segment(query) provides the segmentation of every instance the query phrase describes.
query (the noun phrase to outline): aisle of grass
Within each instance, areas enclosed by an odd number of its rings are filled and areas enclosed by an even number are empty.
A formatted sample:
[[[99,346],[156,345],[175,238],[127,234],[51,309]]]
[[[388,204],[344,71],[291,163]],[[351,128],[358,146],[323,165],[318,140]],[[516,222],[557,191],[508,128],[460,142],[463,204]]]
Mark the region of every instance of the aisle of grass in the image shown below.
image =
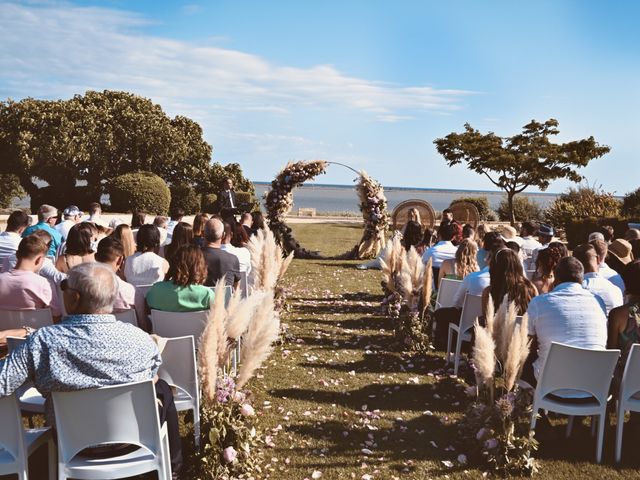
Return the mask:
[[[379,272],[355,270],[356,262],[295,260],[285,280],[289,293],[289,311],[283,314],[283,321],[288,327],[288,337],[284,344],[277,347],[259,377],[251,382],[261,427],[269,434],[264,476],[283,480],[311,478],[314,472],[323,479],[373,479],[481,478],[483,473],[460,466],[449,468],[441,461],[455,460],[459,452],[454,449],[456,433],[451,421],[461,415],[468,400],[464,394],[464,382],[447,375],[441,353],[418,355],[396,353],[390,321],[380,314],[379,304],[381,299]],[[586,428],[579,429],[569,441],[563,438],[563,423],[543,437],[540,478],[566,479],[591,478],[639,478],[638,461],[633,454],[633,447],[640,437],[630,430],[625,455],[630,464],[619,470],[611,466],[613,431],[608,432],[604,467],[593,464],[594,444]],[[307,248],[320,250],[327,255],[347,251],[360,237],[358,226],[315,224],[294,226],[295,235]]]

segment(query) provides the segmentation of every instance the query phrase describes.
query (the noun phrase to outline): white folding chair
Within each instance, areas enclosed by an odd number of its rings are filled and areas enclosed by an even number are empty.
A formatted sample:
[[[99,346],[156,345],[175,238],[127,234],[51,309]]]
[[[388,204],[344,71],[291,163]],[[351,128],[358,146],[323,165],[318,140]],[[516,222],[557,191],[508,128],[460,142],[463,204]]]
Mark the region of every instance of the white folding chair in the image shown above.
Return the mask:
[[[43,444],[47,442],[48,450],[48,478],[52,480],[56,478],[56,459],[55,446],[50,428],[24,429],[18,403],[15,395],[0,398],[0,475],[16,474],[19,480],[26,480],[28,476],[28,457]]]
[[[477,295],[472,295],[467,293],[465,296],[459,324],[449,323],[446,357],[447,364],[451,362],[451,351],[453,332],[456,332],[456,338],[455,353],[453,357],[454,365],[454,376],[458,373],[461,351],[462,341],[470,342],[472,338],[470,332],[474,325],[475,320],[482,314],[482,297]]]
[[[463,281],[453,279],[443,278],[440,283],[437,294],[435,305],[435,309],[451,307],[453,306],[453,301]]]
[[[623,434],[625,412],[632,411],[636,412],[640,411],[640,344],[634,344],[631,349],[625,366],[619,392],[617,412],[616,443],[615,458],[616,462],[620,462],[621,458]]]
[[[153,285],[141,285],[136,287],[134,301],[134,305],[137,317],[139,321],[139,325],[142,326],[146,324],[145,320],[147,316],[146,311],[146,302],[145,304],[146,295],[152,286]]]
[[[166,424],[160,426],[154,387],[151,379],[129,384],[66,392],[52,392],[58,442],[58,479],[63,480],[68,478],[81,479],[113,479],[139,475],[151,471],[157,471],[159,480],[171,480],[171,471],[169,447]],[[134,445],[140,447],[131,453],[105,458],[88,457],[81,454],[82,450],[92,447],[117,443]]]
[[[162,363],[158,372],[159,377],[175,388],[174,401],[178,411],[193,410],[195,446],[199,449],[200,441],[200,398],[194,340],[193,336],[185,336],[167,339],[166,344],[162,352]]]
[[[209,310],[198,311],[194,312],[168,312],[156,310],[151,310],[151,314],[152,332],[162,337],[170,338],[186,336],[192,335],[196,343],[198,341],[206,325],[209,313]]]
[[[538,410],[542,409],[572,416],[598,416],[598,436],[596,450],[596,458],[597,464],[601,462],[604,433],[606,421],[606,409],[609,396],[609,389],[615,366],[620,354],[620,350],[596,350],[579,348],[559,343],[553,342],[551,346],[537,385],[534,396],[531,424],[531,430],[535,429]],[[590,400],[583,403],[575,403],[576,393]]]
[[[241,292],[242,298],[247,298],[248,294],[248,279],[247,272],[245,271],[233,271],[228,273],[237,273],[240,277],[239,288]],[[227,288],[231,287],[228,284]]]
[[[123,311],[113,312],[113,314],[117,320],[122,322],[131,324],[138,327],[137,317],[135,309],[121,310]]]
[[[28,326],[36,329],[45,326],[53,324],[52,311],[48,308],[43,309],[27,310],[0,310],[0,330],[16,329],[24,326]]]
[[[15,391],[15,394],[19,402],[20,410],[25,413],[32,414],[45,414],[45,399],[39,391],[35,388],[31,382],[26,382]],[[10,353],[22,344],[26,342],[27,339],[22,337],[14,337],[8,336],[7,341],[8,353]]]

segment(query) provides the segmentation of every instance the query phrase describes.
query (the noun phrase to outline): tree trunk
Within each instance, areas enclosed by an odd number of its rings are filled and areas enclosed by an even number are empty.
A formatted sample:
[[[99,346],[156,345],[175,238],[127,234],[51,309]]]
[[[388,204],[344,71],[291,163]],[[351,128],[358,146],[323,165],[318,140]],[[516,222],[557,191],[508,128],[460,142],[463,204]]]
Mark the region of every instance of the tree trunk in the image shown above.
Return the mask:
[[[516,222],[514,208],[513,200],[515,195],[515,192],[507,192],[508,207],[509,211],[510,221],[511,226],[515,227]]]

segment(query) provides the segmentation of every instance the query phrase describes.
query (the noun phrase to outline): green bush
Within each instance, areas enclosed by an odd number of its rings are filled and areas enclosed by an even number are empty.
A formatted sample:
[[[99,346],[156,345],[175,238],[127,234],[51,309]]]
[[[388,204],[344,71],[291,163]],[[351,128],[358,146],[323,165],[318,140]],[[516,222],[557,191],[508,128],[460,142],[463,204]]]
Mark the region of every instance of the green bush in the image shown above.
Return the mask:
[[[25,191],[21,186],[19,178],[13,174],[0,174],[0,208],[10,208],[16,198],[22,198],[27,195]]]
[[[172,185],[170,188],[171,197],[170,212],[177,208],[182,208],[185,212],[186,215],[191,215],[200,212],[201,206],[201,198],[191,186],[187,185]]]
[[[209,214],[213,213],[217,211],[217,195],[212,193],[210,194],[206,194],[202,195],[201,200],[201,211]]]
[[[112,211],[125,212],[140,210],[151,214],[162,215],[167,215],[171,200],[171,194],[169,188],[162,178],[152,173],[142,171],[125,174],[117,177],[112,180],[109,186],[109,191]]]
[[[30,202],[30,207],[33,212],[37,211],[40,205],[47,204],[54,206],[61,211],[69,205],[76,205],[82,210],[86,211],[91,202],[100,202],[101,192],[92,187],[80,186],[71,189],[65,188],[59,188],[55,186],[47,186],[39,189],[31,195]]]
[[[556,199],[546,211],[545,217],[547,222],[557,227],[566,228],[571,220],[572,221],[589,218],[617,218],[620,214],[621,202],[615,198],[611,193],[605,191],[598,187],[581,186],[576,189],[571,188]]]
[[[574,248],[578,245],[587,242],[589,234],[599,230],[601,226],[608,225],[614,227],[614,234],[616,238],[622,237],[628,228],[628,223],[634,219],[616,217],[612,218],[604,218],[588,217],[588,218],[572,220],[565,226],[565,233],[570,250]]]
[[[544,210],[539,203],[522,195],[518,195],[513,198],[514,213],[516,221],[541,221],[544,217]],[[510,221],[511,219],[508,206],[508,201],[505,197],[500,203],[497,210],[497,214],[500,221]]]
[[[453,200],[450,205],[450,209],[454,204],[461,202],[467,202],[472,204],[477,208],[481,221],[488,221],[490,214],[490,207],[488,199],[486,196],[481,196],[477,197],[459,197]]]
[[[640,188],[639,188],[632,192],[631,192],[624,196],[622,204],[622,214],[626,216],[640,217]]]

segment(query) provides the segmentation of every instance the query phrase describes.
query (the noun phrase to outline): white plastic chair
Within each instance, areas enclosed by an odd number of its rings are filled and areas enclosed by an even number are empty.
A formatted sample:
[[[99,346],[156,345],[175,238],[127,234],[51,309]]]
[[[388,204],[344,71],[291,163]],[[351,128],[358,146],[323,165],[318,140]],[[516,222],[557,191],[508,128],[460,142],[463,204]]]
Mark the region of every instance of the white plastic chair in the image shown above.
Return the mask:
[[[542,409],[572,416],[598,416],[598,436],[596,450],[596,458],[597,464],[601,462],[604,433],[606,418],[606,409],[609,396],[609,389],[615,366],[621,350],[596,350],[579,348],[559,343],[553,342],[551,346],[534,394],[533,409],[531,424],[531,430],[535,429],[538,410]],[[586,403],[576,403],[570,401],[571,396],[577,393],[588,394],[593,401]],[[567,401],[548,397],[549,394],[567,398]]]
[[[32,414],[45,414],[45,399],[39,391],[35,388],[31,382],[26,382],[14,392],[19,402],[20,410],[25,413]],[[12,337],[10,336],[6,338],[7,342],[8,353],[10,353],[22,344],[26,342],[27,339],[22,337]]]
[[[141,285],[136,287],[134,301],[134,305],[137,317],[140,326],[145,325],[145,321],[147,316],[146,311],[146,302],[145,304],[146,295],[153,285]]]
[[[192,335],[196,343],[198,341],[206,325],[209,313],[209,310],[190,312],[168,312],[156,310],[151,310],[151,315],[152,331],[159,336],[169,338],[182,337]]]
[[[435,309],[451,307],[453,306],[453,302],[457,292],[461,285],[463,281],[453,279],[443,278],[440,283],[437,294],[435,305]]]
[[[169,448],[166,424],[160,426],[154,387],[151,380],[134,383],[68,392],[52,392],[58,442],[58,479],[63,480],[68,478],[81,479],[113,479],[139,475],[151,471],[157,471],[159,480],[171,480],[171,472]],[[130,453],[109,458],[97,458],[80,455],[81,450],[99,445],[118,444],[130,444],[141,447]]]
[[[158,372],[159,377],[167,382],[170,386],[175,387],[174,400],[177,411],[193,410],[194,433],[196,449],[200,444],[200,397],[194,341],[192,335],[167,339],[166,344],[162,352],[162,363]]]
[[[632,411],[636,412],[640,411],[640,344],[634,344],[631,349],[625,366],[619,392],[617,412],[616,443],[615,458],[616,462],[620,462],[621,458],[623,434],[625,412]]]
[[[245,271],[232,271],[228,273],[237,273],[240,277],[239,287],[238,288],[240,289],[242,298],[247,298],[248,294],[248,279],[247,272]],[[228,284],[227,288],[232,288]]]
[[[52,480],[56,478],[56,460],[55,445],[53,441],[53,437],[49,428],[30,429],[24,430],[17,400],[15,395],[0,398],[0,456],[0,475],[17,474],[19,480],[28,480],[28,457],[43,444],[47,442],[48,450],[48,478]]]
[[[53,324],[52,311],[48,308],[43,309],[29,310],[0,310],[0,330],[16,329],[24,326],[28,326],[36,329],[45,326]]]
[[[131,324],[138,327],[137,317],[135,309],[121,310],[123,311],[113,312],[113,314],[117,320],[122,322]]]
[[[470,332],[474,325],[475,320],[482,314],[482,296],[467,294],[465,296],[459,324],[449,323],[446,357],[447,364],[451,362],[451,351],[453,332],[456,332],[456,340],[455,353],[453,357],[454,365],[454,376],[458,373],[461,351],[462,341],[470,342],[472,338]]]

